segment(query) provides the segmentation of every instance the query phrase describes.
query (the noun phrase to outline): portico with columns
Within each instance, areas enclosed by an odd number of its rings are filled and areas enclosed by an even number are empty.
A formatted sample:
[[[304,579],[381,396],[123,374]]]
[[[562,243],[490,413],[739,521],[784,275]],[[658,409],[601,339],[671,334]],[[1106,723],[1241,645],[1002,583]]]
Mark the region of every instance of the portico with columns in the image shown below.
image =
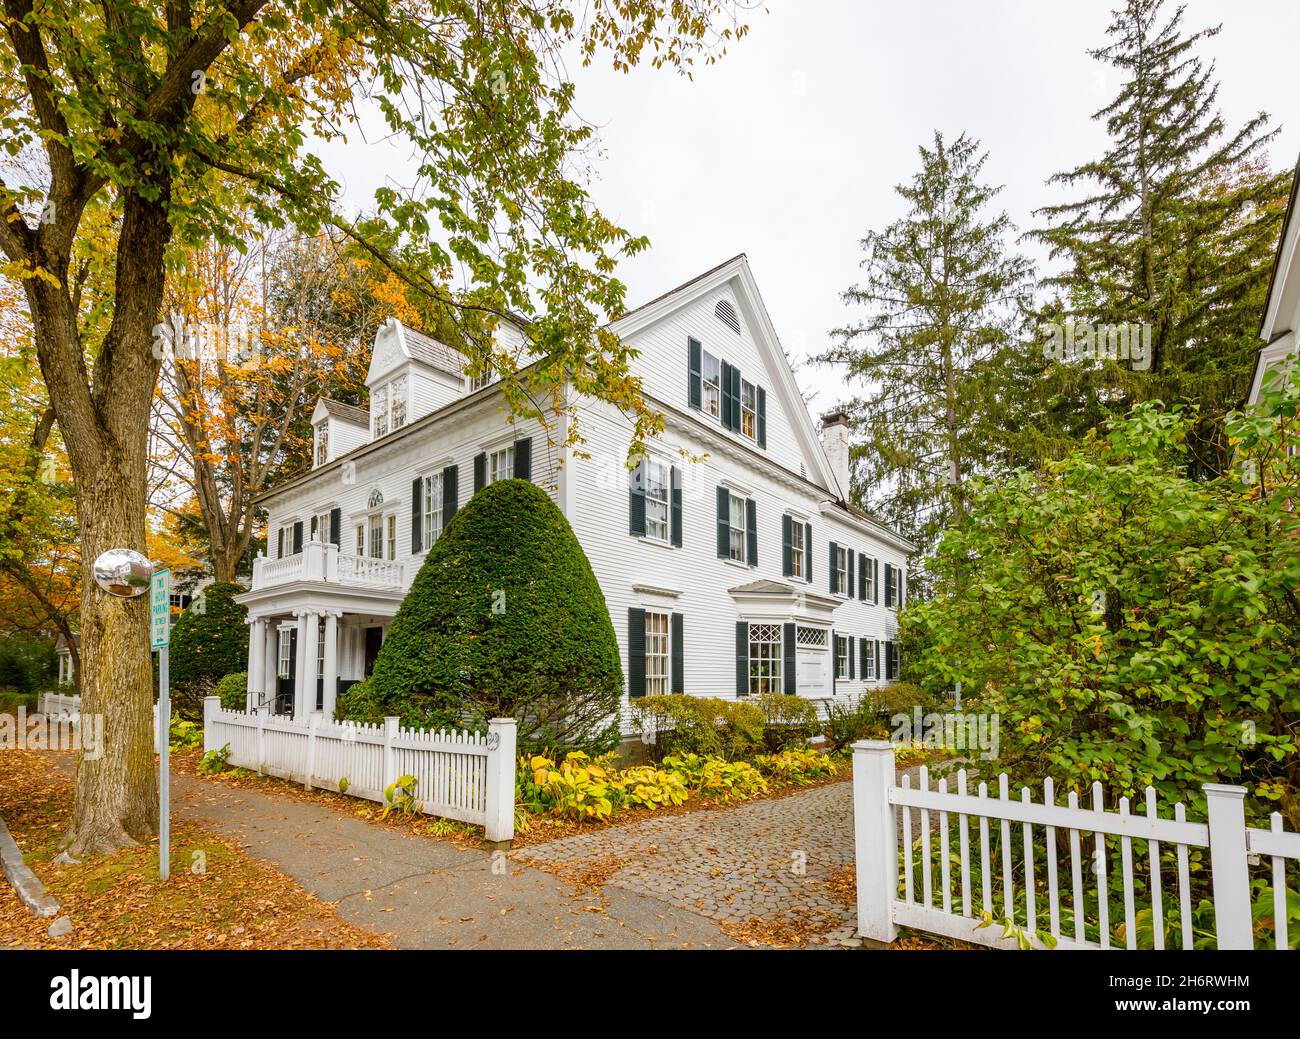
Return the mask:
[[[371,575],[371,585],[339,583],[338,576],[338,547],[313,539],[295,559],[300,564],[293,573],[274,574],[268,583],[264,557],[256,561],[254,588],[236,598],[248,608],[249,647],[247,709],[305,720],[315,711],[332,718],[339,693],[367,675],[403,595],[400,573]]]

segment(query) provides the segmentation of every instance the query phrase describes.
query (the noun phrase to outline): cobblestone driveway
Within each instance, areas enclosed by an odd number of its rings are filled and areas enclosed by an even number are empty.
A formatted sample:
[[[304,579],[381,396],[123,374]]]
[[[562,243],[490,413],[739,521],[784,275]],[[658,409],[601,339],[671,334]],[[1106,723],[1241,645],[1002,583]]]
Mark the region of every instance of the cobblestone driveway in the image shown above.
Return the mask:
[[[615,871],[605,873],[607,885],[656,898],[728,925],[756,921],[783,925],[805,936],[808,944],[857,945],[854,909],[826,888],[834,873],[853,864],[852,783],[838,782],[777,799],[763,800],[727,809],[676,814],[620,828],[612,828],[520,849],[515,857],[540,866],[581,867],[584,862],[622,863]]]

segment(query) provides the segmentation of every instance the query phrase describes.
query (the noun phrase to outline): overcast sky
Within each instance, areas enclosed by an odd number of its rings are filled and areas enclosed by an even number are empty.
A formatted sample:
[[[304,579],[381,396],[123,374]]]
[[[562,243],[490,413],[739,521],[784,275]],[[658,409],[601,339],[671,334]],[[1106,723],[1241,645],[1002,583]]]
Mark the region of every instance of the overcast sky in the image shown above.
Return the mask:
[[[599,127],[601,148],[593,189],[597,205],[630,230],[650,236],[651,249],[619,269],[634,306],[740,252],[746,252],[784,347],[797,363],[825,347],[829,330],[848,318],[838,294],[857,278],[858,238],[902,215],[894,185],[911,177],[917,166],[917,149],[937,128],[954,137],[964,131],[980,139],[990,154],[985,175],[1006,187],[1000,201],[1020,229],[1031,225],[1033,209],[1063,197],[1044,183],[1049,175],[1100,154],[1105,130],[1089,116],[1114,96],[1117,80],[1085,51],[1104,42],[1111,0],[914,0],[908,3],[854,0],[774,0],[751,14],[751,32],[716,65],[697,72],[693,81],[646,68],[625,76],[600,68],[574,70],[580,115]],[[1275,166],[1291,168],[1300,149],[1300,103],[1295,46],[1300,37],[1300,3],[1290,0],[1186,0],[1185,26],[1194,29],[1222,23],[1222,33],[1203,44],[1203,55],[1217,63],[1221,108],[1231,128],[1263,109],[1281,129],[1270,150]],[[385,166],[350,150],[343,167],[351,200],[365,207]],[[805,390],[815,390],[814,416],[834,405],[842,379],[835,371],[803,365],[797,375]]]

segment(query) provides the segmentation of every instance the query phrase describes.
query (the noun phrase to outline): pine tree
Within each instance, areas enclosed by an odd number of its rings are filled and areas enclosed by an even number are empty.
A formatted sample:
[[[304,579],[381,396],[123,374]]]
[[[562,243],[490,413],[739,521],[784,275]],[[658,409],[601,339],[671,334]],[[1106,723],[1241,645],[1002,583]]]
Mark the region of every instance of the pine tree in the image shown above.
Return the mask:
[[[1126,78],[1115,99],[1093,116],[1105,123],[1111,142],[1104,155],[1049,180],[1083,192],[1082,197],[1038,211],[1049,226],[1033,233],[1066,268],[1045,282],[1058,291],[1043,314],[1045,322],[1150,327],[1150,356],[1139,363],[1100,359],[1046,365],[1037,404],[1049,430],[1067,442],[1141,400],[1197,405],[1202,417],[1189,444],[1191,468],[1203,474],[1222,472],[1228,456],[1221,418],[1245,397],[1257,343],[1255,337],[1290,179],[1269,170],[1262,151],[1274,134],[1263,111],[1231,133],[1217,107],[1218,89],[1213,62],[1207,65],[1196,51],[1219,27],[1188,34],[1182,29],[1183,7],[1164,19],[1163,0],[1129,0],[1108,28],[1109,44],[1088,53],[1121,71]]]
[[[854,498],[927,549],[947,522],[965,516],[965,481],[988,466],[1001,396],[989,382],[994,359],[1017,347],[1015,331],[1029,303],[1031,262],[1007,248],[1013,229],[1005,211],[988,217],[983,212],[1001,189],[980,182],[987,154],[980,154],[979,142],[964,135],[949,143],[936,131],[931,148],[920,147],[921,168],[909,183],[895,188],[911,208],[902,219],[863,238],[865,280],[841,294],[846,304],[868,310],[863,319],[832,332],[834,343],[816,361],[847,366],[847,378],[861,381],[867,392],[843,404],[856,436],[851,451]]]

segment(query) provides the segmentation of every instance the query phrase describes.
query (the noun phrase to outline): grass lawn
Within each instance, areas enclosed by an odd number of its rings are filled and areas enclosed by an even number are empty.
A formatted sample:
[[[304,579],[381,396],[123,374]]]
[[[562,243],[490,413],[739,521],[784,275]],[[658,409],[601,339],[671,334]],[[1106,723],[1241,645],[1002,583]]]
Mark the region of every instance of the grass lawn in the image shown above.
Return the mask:
[[[290,878],[244,853],[236,843],[173,816],[171,878],[165,885],[158,879],[156,839],[111,855],[88,858],[80,865],[54,863],[72,806],[72,779],[50,753],[5,749],[0,752],[0,812],[30,866],[60,905],[60,914],[72,918],[72,934],[52,940],[46,933],[51,920],[35,917],[0,878],[0,947],[139,949],[208,948],[226,949],[387,948],[387,939],[340,921],[334,906],[314,898]]]

